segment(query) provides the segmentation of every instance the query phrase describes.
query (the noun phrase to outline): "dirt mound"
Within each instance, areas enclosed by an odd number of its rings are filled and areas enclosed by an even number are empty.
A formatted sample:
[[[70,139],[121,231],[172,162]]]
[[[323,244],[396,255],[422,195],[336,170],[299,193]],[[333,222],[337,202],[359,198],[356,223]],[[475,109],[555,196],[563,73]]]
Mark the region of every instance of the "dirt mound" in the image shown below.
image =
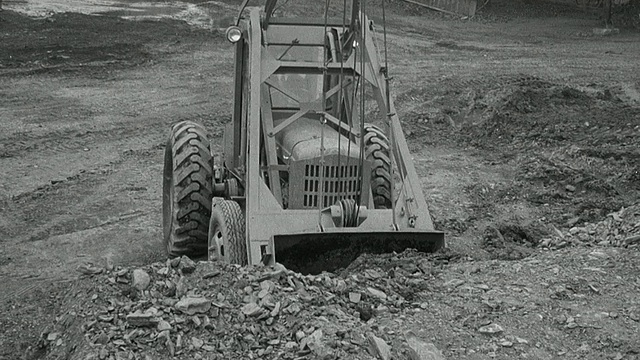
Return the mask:
[[[571,226],[569,230],[565,233],[558,231],[550,238],[544,239],[541,243],[542,246],[557,248],[574,245],[586,245],[590,246],[594,245],[624,247],[638,247],[640,244],[640,204],[636,204],[629,207],[620,209],[619,211],[608,214],[604,220],[594,223],[585,223],[580,226],[572,226],[580,220],[577,218],[570,219],[566,225]]]
[[[519,260],[530,256],[542,237],[540,229],[535,227],[530,224],[528,226],[524,226],[518,222],[510,224],[504,223],[489,226],[485,228],[482,240],[482,244],[485,250],[489,251],[494,259],[507,260]]]
[[[640,128],[637,121],[640,117],[640,109],[635,101],[630,101],[622,89],[593,86],[577,87],[543,81],[538,79],[510,83],[468,96],[466,108],[461,111],[465,116],[460,125],[461,139],[466,143],[499,154],[497,160],[513,164],[517,170],[517,180],[522,187],[519,192],[521,197],[534,204],[560,203],[574,209],[574,214],[562,214],[563,218],[556,220],[559,224],[577,215],[584,221],[594,221],[619,208],[633,203],[640,195],[635,179],[640,165]]]

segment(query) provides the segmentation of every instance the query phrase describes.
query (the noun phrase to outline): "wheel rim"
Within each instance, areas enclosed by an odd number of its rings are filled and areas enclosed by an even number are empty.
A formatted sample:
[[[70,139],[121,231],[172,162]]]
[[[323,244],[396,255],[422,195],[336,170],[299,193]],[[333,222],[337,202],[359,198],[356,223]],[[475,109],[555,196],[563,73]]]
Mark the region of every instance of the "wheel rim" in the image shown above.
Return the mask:
[[[216,225],[211,232],[211,236],[209,236],[208,247],[208,258],[210,261],[215,260],[220,260],[224,259],[225,254],[224,253],[224,237],[218,225]]]

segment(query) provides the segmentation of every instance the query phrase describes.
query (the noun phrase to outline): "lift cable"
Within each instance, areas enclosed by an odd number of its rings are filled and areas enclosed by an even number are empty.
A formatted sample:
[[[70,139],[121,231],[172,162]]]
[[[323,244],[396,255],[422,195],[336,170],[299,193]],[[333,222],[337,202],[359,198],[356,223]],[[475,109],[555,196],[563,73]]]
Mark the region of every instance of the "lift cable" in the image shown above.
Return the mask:
[[[359,115],[360,119],[360,137],[358,173],[356,204],[356,219],[359,215],[359,210],[362,200],[362,189],[364,174],[363,175],[364,159],[364,124],[365,120],[366,92],[365,66],[366,54],[365,50],[366,46],[364,43],[367,35],[366,12],[366,0],[362,0],[360,4],[360,25],[359,44],[357,45],[361,48],[360,55],[360,77],[362,80],[360,83],[360,110]]]
[[[392,213],[392,223],[394,228],[398,228],[396,221],[395,186],[395,150],[396,146],[395,141],[395,136],[393,122],[393,118],[394,114],[391,113],[390,83],[388,57],[387,33],[386,26],[386,17],[385,0],[382,0],[382,16],[383,36],[384,58],[384,66],[385,92],[386,110],[388,123],[390,155],[390,197]]]
[[[325,4],[324,23],[324,29],[323,33],[324,45],[322,51],[323,56],[322,93],[322,114],[320,118],[321,120],[321,146],[320,151],[321,155],[320,164],[320,191],[318,205],[318,224],[321,229],[322,209],[328,204],[324,204],[325,192],[330,189],[325,189],[325,176],[328,174],[325,174],[325,128],[327,120],[324,112],[326,109],[326,97],[325,84],[327,72],[327,62],[328,54],[327,50],[328,38],[326,34],[328,23],[328,13],[330,2],[330,0],[326,0]]]

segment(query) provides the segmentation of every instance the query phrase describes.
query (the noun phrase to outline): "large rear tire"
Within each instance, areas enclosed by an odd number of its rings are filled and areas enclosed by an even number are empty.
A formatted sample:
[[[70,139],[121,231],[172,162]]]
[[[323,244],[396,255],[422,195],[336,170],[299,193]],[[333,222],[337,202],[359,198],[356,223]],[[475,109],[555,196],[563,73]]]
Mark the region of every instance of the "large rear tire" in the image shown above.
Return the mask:
[[[247,249],[245,237],[245,216],[243,210],[237,202],[220,198],[215,198],[213,202],[209,226],[208,247],[209,260],[220,260],[226,263],[244,265],[248,264],[247,253]]]
[[[163,186],[163,223],[164,241],[168,255],[172,257],[185,255],[190,256],[197,256],[206,254],[209,219],[211,211],[212,187],[212,174],[210,145],[204,128],[200,125],[190,121],[183,121],[172,126],[170,137],[165,148]]]
[[[388,138],[380,128],[371,124],[364,124],[364,143],[366,159],[372,162],[371,173],[371,187],[375,209],[387,209],[391,208],[391,178],[392,174],[390,154],[390,147]]]

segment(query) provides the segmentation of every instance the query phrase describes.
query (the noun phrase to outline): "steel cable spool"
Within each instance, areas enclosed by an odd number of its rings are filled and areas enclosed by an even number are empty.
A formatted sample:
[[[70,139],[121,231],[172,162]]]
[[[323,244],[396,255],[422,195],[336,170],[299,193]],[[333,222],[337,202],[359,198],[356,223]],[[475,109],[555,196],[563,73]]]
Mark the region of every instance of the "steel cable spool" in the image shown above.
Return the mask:
[[[358,212],[357,209],[358,209],[356,201],[353,199],[344,199],[339,202],[342,212],[342,219],[343,227],[356,227],[357,225]]]

